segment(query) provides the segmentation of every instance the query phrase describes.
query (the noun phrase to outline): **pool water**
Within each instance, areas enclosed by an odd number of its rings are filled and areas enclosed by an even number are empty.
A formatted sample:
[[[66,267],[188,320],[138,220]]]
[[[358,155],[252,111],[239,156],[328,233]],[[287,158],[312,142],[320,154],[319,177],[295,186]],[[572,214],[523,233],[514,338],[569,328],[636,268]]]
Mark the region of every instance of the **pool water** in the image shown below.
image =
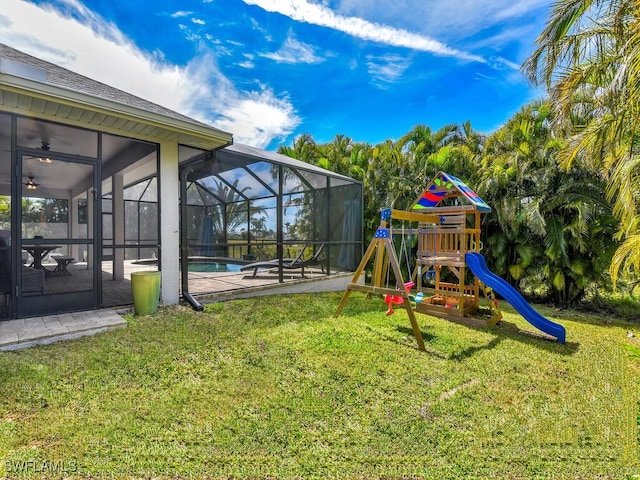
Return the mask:
[[[189,263],[188,270],[191,272],[239,272],[242,265],[238,264],[227,263],[211,262],[199,262],[197,263]]]

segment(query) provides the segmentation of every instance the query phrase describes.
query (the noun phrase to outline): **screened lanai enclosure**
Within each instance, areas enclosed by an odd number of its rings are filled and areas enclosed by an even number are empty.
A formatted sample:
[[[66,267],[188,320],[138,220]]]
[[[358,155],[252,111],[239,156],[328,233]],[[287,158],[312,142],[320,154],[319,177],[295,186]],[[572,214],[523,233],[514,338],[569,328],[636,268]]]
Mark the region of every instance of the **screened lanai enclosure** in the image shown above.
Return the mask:
[[[188,162],[182,163],[182,209],[182,271],[188,270],[188,283],[182,284],[192,295],[298,279],[325,277],[354,270],[363,254],[362,211],[362,184],[352,179],[276,153],[263,151],[249,146],[236,144],[213,152],[181,151],[181,155],[193,156]]]
[[[302,280],[328,278],[355,269],[362,255],[362,185],[352,179],[273,153],[239,145],[207,151],[176,145],[175,156],[164,163],[174,172],[176,183],[162,183],[162,147],[155,143],[0,112],[0,320],[132,304],[131,275],[142,270],[175,271],[176,275],[170,278],[185,297],[240,290]],[[176,199],[180,190],[180,208],[162,208],[162,194],[169,198],[173,187]],[[163,238],[162,225],[175,225]],[[178,226],[181,243],[178,248]]]

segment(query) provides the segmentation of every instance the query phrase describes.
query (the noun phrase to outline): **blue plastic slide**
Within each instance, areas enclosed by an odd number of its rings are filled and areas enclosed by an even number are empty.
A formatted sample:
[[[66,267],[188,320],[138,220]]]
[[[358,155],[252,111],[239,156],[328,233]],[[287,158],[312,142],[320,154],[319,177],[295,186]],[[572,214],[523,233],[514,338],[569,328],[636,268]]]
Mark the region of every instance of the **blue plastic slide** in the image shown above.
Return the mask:
[[[558,342],[564,344],[566,340],[566,332],[564,327],[547,319],[541,315],[531,307],[517,290],[513,288],[510,284],[489,270],[487,266],[484,258],[480,253],[474,252],[470,252],[465,254],[465,260],[467,265],[475,276],[481,281],[503,297],[507,301],[529,322],[535,327],[544,332],[556,338]]]

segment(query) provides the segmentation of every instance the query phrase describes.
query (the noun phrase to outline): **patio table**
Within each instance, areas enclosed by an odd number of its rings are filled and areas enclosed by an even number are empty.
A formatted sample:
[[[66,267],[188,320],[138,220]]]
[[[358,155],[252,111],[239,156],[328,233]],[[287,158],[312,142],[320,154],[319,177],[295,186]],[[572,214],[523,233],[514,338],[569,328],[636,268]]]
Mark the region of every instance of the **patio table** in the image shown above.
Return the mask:
[[[56,249],[61,248],[61,245],[46,245],[42,244],[34,245],[28,245],[22,244],[22,248],[26,251],[33,257],[33,261],[30,266],[34,268],[39,270],[43,269],[42,260],[47,254]]]

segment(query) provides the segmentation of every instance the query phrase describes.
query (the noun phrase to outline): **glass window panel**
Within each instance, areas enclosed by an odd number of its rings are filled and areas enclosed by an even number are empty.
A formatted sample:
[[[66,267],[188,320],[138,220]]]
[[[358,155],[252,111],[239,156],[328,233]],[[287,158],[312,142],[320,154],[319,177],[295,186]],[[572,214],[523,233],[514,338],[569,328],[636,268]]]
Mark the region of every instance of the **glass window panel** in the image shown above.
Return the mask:
[[[248,225],[248,217],[247,202],[235,202],[237,203],[228,204],[226,209],[227,223],[227,238],[246,238],[246,234]]]
[[[158,237],[158,207],[157,203],[145,202],[140,202],[139,206],[140,232],[140,241],[157,241]]]
[[[108,195],[103,197],[102,202],[102,209],[103,213],[112,213],[112,200],[111,195]]]
[[[349,180],[336,177],[330,177],[330,181],[331,187],[333,187],[351,185],[356,182],[349,181]]]
[[[201,226],[205,215],[205,211],[204,207],[196,206],[187,206],[188,224],[188,229],[187,233],[189,241],[199,241],[201,237]]]
[[[254,208],[276,208],[277,206],[277,197],[267,197],[269,198],[264,198],[253,200],[251,202],[251,207]]]
[[[197,183],[197,189],[204,205],[207,206],[211,206],[220,204],[220,201],[210,192]]]
[[[206,191],[210,192],[209,194],[210,198],[216,199],[216,203],[230,203],[246,199],[239,193],[238,190],[231,187],[215,177],[210,176],[201,179],[197,181],[203,188]]]
[[[113,220],[112,215],[107,213],[102,215],[103,238],[104,242],[113,240]]]
[[[88,223],[88,203],[85,195],[85,198],[78,198],[78,218],[77,223],[83,225]]]
[[[362,254],[362,203],[361,199],[362,191],[360,184],[351,184],[343,187],[331,188],[331,198],[332,210],[329,219],[329,239],[335,242],[334,250],[338,254],[332,256],[331,265],[342,270],[354,270],[360,261]]]
[[[17,145],[26,147],[42,149],[43,147],[53,152],[65,153],[95,158],[97,157],[97,132],[90,131],[29,118],[22,117],[18,117],[17,124]]]
[[[128,260],[135,260],[140,259],[139,253],[140,249],[138,248],[126,248],[125,251],[125,259]]]
[[[88,238],[89,218],[88,203],[87,194],[84,193],[75,198],[76,209],[75,213],[72,217],[73,221],[72,230],[72,238]]]
[[[52,273],[47,275],[43,284],[43,295],[66,293],[93,290],[94,286],[93,270],[86,260],[93,254],[93,245],[79,244],[73,244],[62,247],[51,252],[42,259],[42,265]],[[33,287],[33,269],[27,268],[20,271],[22,278],[22,296],[30,296],[39,294]],[[72,257],[72,261],[62,258],[56,261],[56,257]],[[70,277],[74,281],[69,281]]]
[[[298,175],[291,168],[285,167],[283,170],[283,194],[303,191],[309,189],[302,181]]]
[[[314,213],[313,208],[313,195],[309,193],[303,194],[290,195],[283,198],[285,204],[283,218],[284,231],[286,240],[300,240],[313,241],[315,237],[317,217]]]
[[[301,176],[315,189],[327,188],[327,176],[312,172],[303,170],[297,169],[297,173]]]
[[[197,183],[191,183],[187,188],[187,205],[204,205],[204,201],[200,193],[200,190]]]
[[[32,239],[36,237],[66,239],[70,238],[69,225],[68,221],[69,217],[69,202],[65,199],[60,199],[32,197],[22,199],[22,238],[28,239]]]
[[[125,201],[125,239],[129,241],[137,241],[138,237],[138,203],[131,201]]]
[[[250,230],[252,239],[275,239],[277,230],[277,214],[275,198],[271,198],[272,202],[266,202],[262,201],[256,202],[251,202],[251,209]]]
[[[272,194],[259,180],[243,168],[238,168],[236,169],[220,173],[219,176],[225,180],[244,196],[250,198],[255,198],[268,196]]]
[[[149,184],[150,180],[145,180],[136,184],[126,187],[123,192],[123,196],[124,200],[136,200],[134,201],[140,200],[142,196],[145,192]]]
[[[256,162],[247,166],[260,180],[270,187],[271,190],[277,194],[279,188],[278,184],[279,182],[279,165],[261,161],[260,162]],[[269,195],[274,195],[270,191]]]
[[[140,200],[150,202],[157,202],[157,177],[153,177],[150,181],[148,187],[145,191]]]

